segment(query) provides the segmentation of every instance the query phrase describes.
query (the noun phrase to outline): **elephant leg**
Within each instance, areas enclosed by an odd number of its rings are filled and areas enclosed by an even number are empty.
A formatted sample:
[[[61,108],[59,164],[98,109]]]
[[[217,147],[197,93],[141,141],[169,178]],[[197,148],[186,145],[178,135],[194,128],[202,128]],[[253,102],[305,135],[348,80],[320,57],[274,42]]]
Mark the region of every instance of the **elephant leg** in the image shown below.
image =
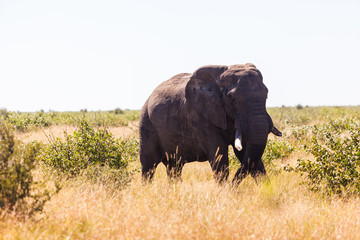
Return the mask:
[[[258,183],[263,180],[270,181],[266,174],[266,171],[263,162],[260,160],[251,167],[250,173],[251,175],[257,183]]]
[[[233,183],[237,184],[241,182],[244,178],[246,178],[249,173],[249,165],[247,161],[243,163],[242,162],[240,167],[235,174],[233,179]]]
[[[244,149],[240,152],[236,150],[238,149],[234,148],[234,150],[235,154],[240,161],[241,164],[239,168],[235,174],[233,179],[233,183],[240,183],[243,179],[247,177],[247,176],[250,172],[250,164],[249,166],[250,159],[249,152],[247,148],[245,143],[243,143]]]
[[[255,163],[252,167],[250,171],[252,177],[255,179],[260,176],[266,175],[266,171],[264,165],[262,161],[258,161],[260,162]]]
[[[153,144],[149,144],[148,147],[142,147],[140,151],[140,159],[142,167],[142,181],[147,182],[151,181],[154,175],[156,167],[160,163],[161,157],[161,152],[154,150],[158,147],[157,146]]]
[[[140,127],[140,151],[139,156],[140,154],[140,160],[142,167],[142,178],[143,182],[150,182],[154,175],[157,165],[161,162],[162,154],[160,142],[157,136],[157,132],[156,131],[151,124],[146,124],[142,123]]]
[[[214,174],[215,179],[220,183],[225,182],[227,179],[229,175],[229,167],[228,152],[228,148],[226,147],[221,148],[219,147],[216,152],[215,152],[211,155],[213,156],[210,160],[211,167]]]
[[[266,145],[255,145],[255,146],[252,153],[253,159],[257,159],[257,160],[251,163],[250,170],[251,176],[256,180],[257,177],[266,175],[266,171],[263,163],[261,159],[262,156],[265,149]]]
[[[263,162],[261,161],[261,157],[265,148],[265,145],[251,145],[248,147],[246,147],[246,151],[243,159],[241,162],[241,166],[237,172],[234,177],[233,182],[238,183],[240,182],[250,173],[252,177],[256,180],[257,176],[263,176],[267,173],[266,172]]]
[[[181,180],[181,175],[184,164],[183,162],[176,158],[176,156],[172,156],[172,157],[167,156],[166,164],[167,175],[170,181],[175,180]]]

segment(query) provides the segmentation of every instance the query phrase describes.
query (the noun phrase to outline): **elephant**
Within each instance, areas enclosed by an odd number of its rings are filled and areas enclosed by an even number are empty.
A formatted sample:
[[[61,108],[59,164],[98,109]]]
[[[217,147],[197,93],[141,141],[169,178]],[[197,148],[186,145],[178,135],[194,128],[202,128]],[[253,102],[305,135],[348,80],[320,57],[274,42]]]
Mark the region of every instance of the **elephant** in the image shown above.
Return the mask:
[[[162,162],[166,166],[167,174],[170,179],[181,178],[182,169],[185,163],[196,161],[209,161],[216,180],[222,183],[228,179],[229,171],[228,146],[232,146],[235,154],[241,164],[232,181],[238,183],[249,174],[256,179],[258,175],[266,175],[266,170],[261,159],[265,148],[270,131],[277,136],[283,135],[273,124],[272,120],[266,110],[266,102],[268,90],[264,84],[262,75],[254,64],[248,63],[228,66],[218,65],[209,65],[201,67],[192,74],[188,73],[181,73],[162,83],[154,90],[143,106],[140,116],[139,125],[140,147],[140,157],[142,176],[143,181],[150,182],[154,175],[157,165]]]

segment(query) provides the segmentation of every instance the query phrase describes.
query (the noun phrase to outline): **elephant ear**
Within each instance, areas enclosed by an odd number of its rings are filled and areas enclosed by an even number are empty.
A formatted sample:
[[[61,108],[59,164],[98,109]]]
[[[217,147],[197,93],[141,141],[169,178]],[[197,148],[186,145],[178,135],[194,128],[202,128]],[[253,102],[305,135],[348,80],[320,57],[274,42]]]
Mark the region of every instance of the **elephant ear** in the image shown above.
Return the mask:
[[[220,89],[217,83],[222,73],[227,70],[227,66],[205,66],[200,68],[194,72],[186,86],[185,93],[186,100],[192,108],[196,110],[197,112],[217,126],[223,129],[226,129],[226,114],[225,109],[222,102],[222,98]]]

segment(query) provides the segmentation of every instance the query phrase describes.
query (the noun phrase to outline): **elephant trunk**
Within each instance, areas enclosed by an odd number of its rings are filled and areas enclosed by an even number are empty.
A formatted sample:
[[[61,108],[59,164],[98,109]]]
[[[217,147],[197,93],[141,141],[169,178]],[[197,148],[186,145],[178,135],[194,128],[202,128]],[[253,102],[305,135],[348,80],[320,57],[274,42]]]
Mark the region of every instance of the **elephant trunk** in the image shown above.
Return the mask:
[[[265,102],[254,102],[248,105],[248,113],[246,128],[243,133],[246,133],[246,142],[244,158],[240,159],[241,163],[241,166],[234,178],[234,181],[241,181],[246,175],[250,173],[254,178],[257,175],[266,174],[265,168],[261,159],[265,149],[269,132],[270,132],[273,126],[268,117],[265,106]],[[242,138],[241,131],[241,125],[236,123],[235,147],[238,151],[242,151],[242,146],[241,142]]]
[[[239,152],[243,149],[242,145],[242,141],[243,137],[241,133],[246,132],[247,140],[248,143],[266,145],[268,133],[274,129],[271,118],[266,111],[265,102],[254,102],[250,104],[247,109],[248,115],[246,126],[246,129],[243,129],[243,125],[244,119],[240,119],[240,116],[235,122],[235,127],[236,129],[234,146]]]
[[[253,102],[249,107],[249,112],[250,112],[248,120],[248,142],[254,144],[266,145],[267,140],[269,132],[270,132],[273,126],[271,119],[268,114],[265,107],[265,102]]]
[[[249,171],[253,177],[257,174],[266,174],[265,169],[261,159],[265,149],[269,133],[273,127],[272,120],[270,123],[264,100],[257,102],[252,102],[249,106],[249,112],[250,112],[248,120],[248,135],[247,144],[244,161],[247,162],[247,171]]]

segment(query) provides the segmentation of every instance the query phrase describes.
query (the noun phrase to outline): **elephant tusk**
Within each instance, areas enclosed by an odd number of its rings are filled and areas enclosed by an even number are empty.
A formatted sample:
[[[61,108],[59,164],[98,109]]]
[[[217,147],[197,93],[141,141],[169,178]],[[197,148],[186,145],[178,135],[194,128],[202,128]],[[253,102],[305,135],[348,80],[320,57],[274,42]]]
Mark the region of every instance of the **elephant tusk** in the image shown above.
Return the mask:
[[[241,141],[238,137],[237,139],[236,137],[235,141],[234,145],[235,143],[235,148],[239,151],[243,150],[242,149],[242,146]]]

